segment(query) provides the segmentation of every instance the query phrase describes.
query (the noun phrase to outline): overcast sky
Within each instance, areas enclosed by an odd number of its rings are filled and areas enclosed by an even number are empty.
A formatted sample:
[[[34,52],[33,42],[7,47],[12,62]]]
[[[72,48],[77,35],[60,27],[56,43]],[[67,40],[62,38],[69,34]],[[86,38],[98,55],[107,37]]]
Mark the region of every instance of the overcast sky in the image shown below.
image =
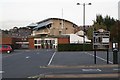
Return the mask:
[[[87,25],[91,25],[93,24],[93,20],[95,20],[97,14],[101,14],[103,17],[107,15],[108,15],[114,18],[114,19],[118,19],[118,3],[120,0],[0,0],[0,29],[9,29],[15,27],[15,26],[20,27],[24,27],[32,23],[35,23],[42,20],[49,18],[62,18],[62,8],[63,10],[63,18],[73,22],[74,23],[78,25],[83,25],[83,6],[81,5],[76,5],[76,3],[92,3],[92,5],[86,5],[86,14],[85,24]]]

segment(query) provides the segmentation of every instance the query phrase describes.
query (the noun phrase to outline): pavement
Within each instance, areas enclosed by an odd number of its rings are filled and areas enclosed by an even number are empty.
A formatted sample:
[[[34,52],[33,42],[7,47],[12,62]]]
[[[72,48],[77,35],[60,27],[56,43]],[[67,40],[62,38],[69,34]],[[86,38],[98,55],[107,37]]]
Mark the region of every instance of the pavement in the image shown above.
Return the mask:
[[[107,52],[103,51],[97,51],[97,55],[96,60],[97,58],[97,64],[94,64],[94,52],[92,51],[86,51],[68,52],[58,52],[54,50],[50,49],[44,50],[16,50],[10,54],[2,54],[2,77],[5,78],[36,78],[40,80],[52,79],[53,80],[56,78],[60,78],[58,79],[65,78],[81,78],[80,80],[84,79],[82,78],[88,78],[84,80],[94,78],[107,78],[107,80],[117,80],[119,76],[120,69],[118,65],[117,64],[113,64],[113,55],[112,51],[109,51],[109,64],[107,64]],[[91,79],[93,80],[95,79]],[[101,79],[103,80],[105,79]]]

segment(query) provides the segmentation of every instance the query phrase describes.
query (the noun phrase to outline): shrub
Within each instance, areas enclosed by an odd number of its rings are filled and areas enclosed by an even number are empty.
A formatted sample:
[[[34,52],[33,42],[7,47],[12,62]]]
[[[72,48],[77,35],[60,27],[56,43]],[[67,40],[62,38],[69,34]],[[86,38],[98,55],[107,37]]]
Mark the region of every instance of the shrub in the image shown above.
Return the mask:
[[[81,51],[85,50],[86,51],[92,51],[93,49],[92,44],[88,44],[84,43],[86,44],[58,44],[58,51]]]

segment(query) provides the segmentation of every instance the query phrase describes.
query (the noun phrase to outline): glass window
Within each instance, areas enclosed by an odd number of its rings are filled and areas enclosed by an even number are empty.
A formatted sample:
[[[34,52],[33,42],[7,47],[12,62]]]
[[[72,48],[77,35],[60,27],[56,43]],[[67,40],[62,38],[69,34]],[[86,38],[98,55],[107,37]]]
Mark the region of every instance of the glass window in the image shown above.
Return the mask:
[[[47,43],[47,40],[45,40],[45,43]]]
[[[2,45],[0,45],[0,48],[2,48]]]
[[[59,35],[63,34],[62,33],[62,31],[59,31]]]
[[[52,43],[51,39],[50,41],[50,45]]]
[[[35,49],[37,49],[37,46],[35,46]]]
[[[37,44],[37,40],[35,40],[34,43]]]
[[[38,50],[39,49],[42,47],[38,46]]]
[[[47,40],[47,43],[50,43],[50,40]]]
[[[55,44],[55,40],[51,40],[51,44]]]
[[[38,44],[41,44],[41,40],[38,40]]]
[[[41,40],[41,43],[44,43],[44,40]]]
[[[5,48],[8,48],[8,46],[6,45],[2,46]]]

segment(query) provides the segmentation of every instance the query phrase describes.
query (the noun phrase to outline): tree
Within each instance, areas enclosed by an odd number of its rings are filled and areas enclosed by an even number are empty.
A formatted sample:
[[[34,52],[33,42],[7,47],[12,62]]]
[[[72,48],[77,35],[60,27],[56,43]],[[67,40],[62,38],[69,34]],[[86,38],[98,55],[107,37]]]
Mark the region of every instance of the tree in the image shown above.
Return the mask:
[[[95,19],[93,26],[88,29],[87,32],[86,32],[89,39],[92,39],[93,35],[93,31],[97,31],[99,29],[103,29],[109,31],[110,31],[110,39],[111,41],[120,42],[120,36],[119,38],[120,34],[120,21],[114,20],[116,19],[109,17],[111,16],[106,15],[104,19],[101,15],[97,15],[96,17],[96,21]]]
[[[93,27],[88,28],[87,33],[88,39],[91,39],[92,40],[93,35],[93,31],[98,31],[96,30],[102,29],[107,30],[106,26],[102,23],[101,24],[97,23],[92,26]]]
[[[109,18],[111,17],[107,15],[104,19],[103,22],[103,23],[107,28],[108,31],[110,31],[110,30],[115,23],[115,20],[113,18]]]
[[[88,29],[86,34],[87,34],[88,39],[92,40],[93,36],[93,32],[94,30],[93,26]]]
[[[116,21],[115,25],[112,27],[110,31],[111,41],[114,41],[117,42],[115,41],[120,42],[120,36],[119,38],[120,34],[120,21]]]
[[[103,19],[102,15],[96,15],[96,24],[97,22],[100,26],[101,23],[103,23]]]
[[[96,30],[101,29],[107,30],[106,26],[102,23],[101,24],[97,23],[93,25],[94,31],[98,31]]]
[[[110,16],[106,15],[104,19],[102,16],[103,15],[96,15],[96,21],[94,21],[94,24],[105,25],[106,26],[108,31],[110,31],[110,30],[115,23],[116,22],[115,19],[111,18]]]

